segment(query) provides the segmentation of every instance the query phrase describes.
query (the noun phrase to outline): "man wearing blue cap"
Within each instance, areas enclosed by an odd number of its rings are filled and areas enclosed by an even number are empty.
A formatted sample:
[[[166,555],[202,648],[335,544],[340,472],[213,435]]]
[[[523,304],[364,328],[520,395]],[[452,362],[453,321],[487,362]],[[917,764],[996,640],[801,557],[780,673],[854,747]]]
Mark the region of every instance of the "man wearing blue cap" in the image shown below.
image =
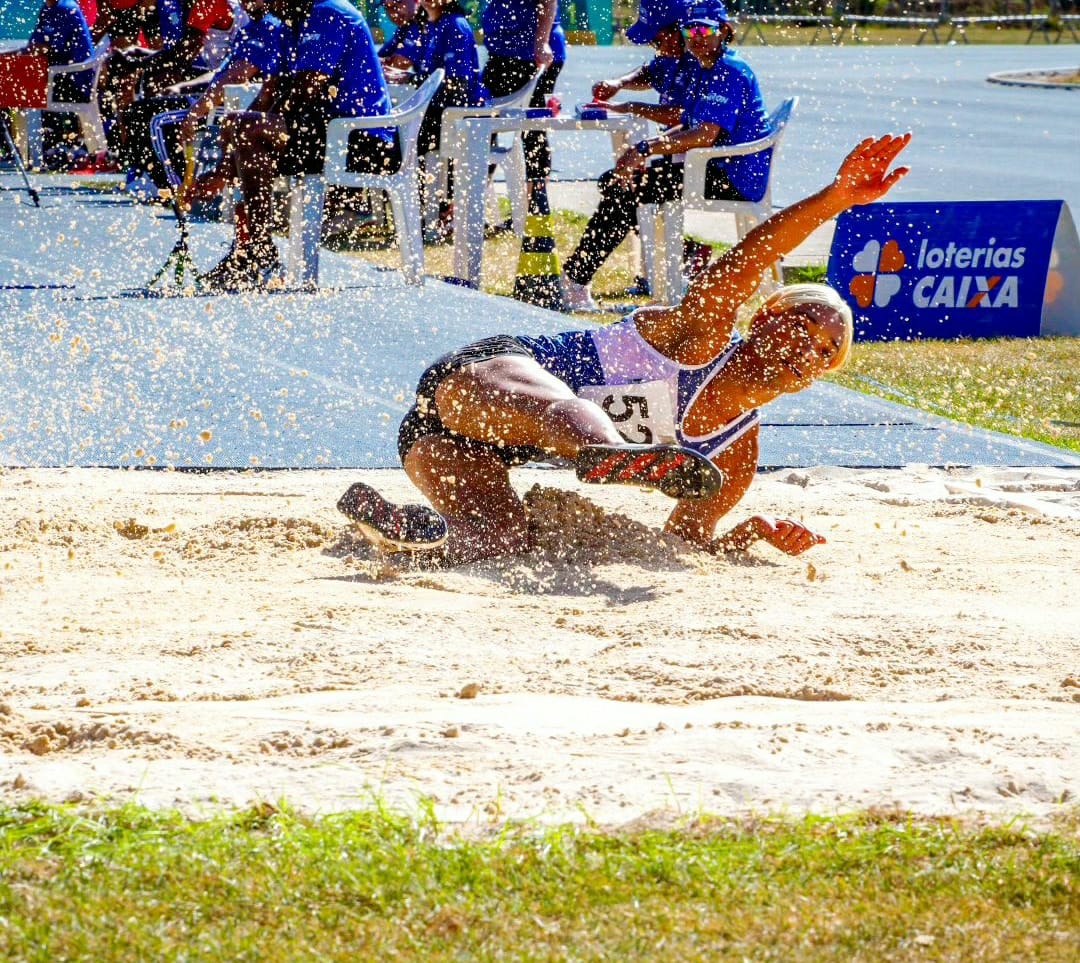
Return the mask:
[[[768,133],[768,119],[758,82],[749,66],[727,47],[735,33],[721,0],[704,0],[689,5],[681,26],[683,38],[692,60],[685,71],[681,67],[670,88],[679,92],[678,106],[653,109],[671,112],[656,120],[677,125],[632,147],[620,156],[614,169],[601,177],[598,185],[602,198],[578,245],[564,266],[564,296],[570,310],[595,310],[588,286],[596,272],[637,223],[637,204],[660,204],[682,197],[683,155],[690,149],[751,142]],[[710,163],[707,174],[706,193],[709,198],[759,200],[765,192],[770,156],[756,155]]]

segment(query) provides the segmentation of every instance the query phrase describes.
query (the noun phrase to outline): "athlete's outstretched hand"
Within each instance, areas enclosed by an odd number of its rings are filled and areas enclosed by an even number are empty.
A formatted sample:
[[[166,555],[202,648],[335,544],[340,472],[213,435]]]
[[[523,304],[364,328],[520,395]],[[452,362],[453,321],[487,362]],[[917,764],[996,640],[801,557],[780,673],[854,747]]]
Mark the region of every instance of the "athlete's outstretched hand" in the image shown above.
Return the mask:
[[[889,170],[893,162],[910,141],[911,132],[899,136],[886,135],[876,139],[868,138],[860,142],[848,155],[841,164],[833,183],[834,190],[841,192],[848,206],[870,203],[886,194],[910,169],[904,166]]]
[[[775,519],[768,516],[757,515],[748,520],[755,535],[762,540],[788,555],[798,555],[816,545],[825,543],[826,539],[800,523],[789,519]]]

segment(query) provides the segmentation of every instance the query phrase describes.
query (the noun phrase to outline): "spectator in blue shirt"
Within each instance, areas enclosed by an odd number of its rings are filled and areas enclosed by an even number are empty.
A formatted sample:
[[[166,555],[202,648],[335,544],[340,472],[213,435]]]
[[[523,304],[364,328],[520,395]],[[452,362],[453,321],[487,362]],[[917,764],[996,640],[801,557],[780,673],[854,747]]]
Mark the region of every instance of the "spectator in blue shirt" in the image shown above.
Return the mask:
[[[622,77],[596,82],[592,88],[592,96],[596,102],[606,102],[623,90],[641,91],[653,90],[658,93],[660,106],[669,106],[677,101],[678,91],[673,88],[673,81],[677,74],[681,58],[687,56],[681,32],[681,21],[685,17],[688,0],[641,0],[638,20],[626,30],[626,38],[636,44],[650,44],[656,51],[656,57]],[[657,105],[632,102],[605,105],[610,111],[633,114],[658,122],[664,122],[651,108]]]
[[[378,55],[384,66],[402,70],[414,70],[423,54],[425,28],[427,24],[427,17],[418,7],[416,0],[378,0],[385,8],[388,17],[396,28],[392,36],[379,48]]]
[[[225,161],[242,191],[242,216],[237,218],[233,247],[223,261],[199,280],[211,292],[261,289],[281,276],[281,263],[271,235],[272,189],[275,176],[320,173],[323,168],[328,122],[337,117],[380,116],[391,112],[390,98],[369,27],[362,14],[346,0],[271,0],[271,8],[287,27],[290,54],[286,72],[266,83],[251,110],[235,117],[231,152]],[[350,138],[349,165],[357,172],[394,171],[401,163],[401,154],[394,131],[385,127],[353,132]]]
[[[530,102],[531,107],[544,107],[554,88],[565,59],[565,38],[558,23],[558,0],[489,0],[482,16],[482,25],[488,57],[482,76],[484,87],[494,97],[502,97],[513,93],[525,86],[538,70],[542,71]],[[529,181],[547,180],[551,170],[551,158],[546,135],[539,131],[525,132],[523,139],[527,177]],[[563,60],[555,60],[554,46],[562,52]]]
[[[212,109],[222,103],[226,85],[266,79],[282,72],[286,53],[285,32],[280,20],[268,13],[266,0],[239,0],[248,20],[232,38],[229,54],[207,82],[205,74],[192,83],[176,85],[174,94],[140,100],[124,111],[123,118],[126,135],[119,150],[119,161],[129,176],[129,188],[136,196],[152,198],[159,190],[169,187],[168,179],[151,143],[150,125],[154,116],[168,112],[187,112],[184,121],[178,125],[170,124],[165,130],[165,138],[173,167],[179,175],[184,169],[186,145],[194,144],[197,132]]]
[[[49,66],[62,66],[83,62],[92,56],[93,47],[86,19],[75,0],[45,0],[26,47],[0,54],[0,58],[28,55],[41,55],[47,58]],[[66,102],[86,102],[89,98],[93,72],[86,71],[73,74],[62,74],[57,78],[53,91],[55,99]]]
[[[443,111],[448,107],[476,106],[484,100],[477,47],[472,27],[466,18],[465,11],[456,0],[419,0],[428,21],[423,36],[423,43],[413,77],[418,84],[440,68],[444,71],[445,77],[426,112],[418,137],[418,149],[420,156],[440,150]],[[440,222],[433,230],[437,240],[449,239],[451,227],[451,212],[448,201],[452,193],[452,172],[448,172],[447,197],[441,205]],[[396,73],[388,68],[387,77],[392,80]]]
[[[728,48],[734,32],[721,0],[703,0],[690,6],[683,24],[684,41],[696,64],[675,79],[672,89],[682,91],[678,104],[656,109],[668,112],[657,120],[674,126],[658,136],[639,142],[619,156],[614,169],[600,178],[601,200],[578,245],[564,265],[564,294],[569,310],[595,310],[588,287],[596,271],[636,225],[638,204],[661,204],[681,197],[683,177],[682,155],[689,149],[753,141],[768,133],[768,121],[758,81],[749,66]],[[770,157],[750,157],[709,165],[706,181],[707,197],[758,200],[764,193]],[[652,156],[661,160],[650,165]]]

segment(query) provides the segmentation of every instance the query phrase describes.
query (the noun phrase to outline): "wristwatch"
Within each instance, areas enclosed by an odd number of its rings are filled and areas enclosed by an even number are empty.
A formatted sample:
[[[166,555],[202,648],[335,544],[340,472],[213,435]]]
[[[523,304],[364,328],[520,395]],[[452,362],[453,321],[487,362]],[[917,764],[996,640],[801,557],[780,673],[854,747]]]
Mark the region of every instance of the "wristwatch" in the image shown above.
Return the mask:
[[[635,145],[634,148],[638,154],[644,157],[648,157],[651,152],[650,146],[648,140],[642,140]]]

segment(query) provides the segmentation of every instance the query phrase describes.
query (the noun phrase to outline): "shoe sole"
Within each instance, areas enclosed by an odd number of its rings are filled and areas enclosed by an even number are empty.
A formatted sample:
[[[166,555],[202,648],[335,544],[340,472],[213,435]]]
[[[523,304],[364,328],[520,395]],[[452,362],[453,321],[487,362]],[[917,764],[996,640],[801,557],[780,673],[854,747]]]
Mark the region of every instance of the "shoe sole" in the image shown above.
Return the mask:
[[[373,546],[388,554],[434,550],[442,546],[447,540],[445,521],[434,510],[418,505],[396,506],[398,510],[407,513],[413,509],[418,517],[422,517],[430,523],[442,525],[442,535],[436,539],[406,541],[389,536],[375,525],[355,504],[361,497],[368,506],[374,503],[381,507],[390,507],[388,502],[373,489],[362,483],[355,483],[339,498],[336,508],[347,516]]]
[[[583,447],[575,461],[576,475],[580,481],[592,484],[625,484],[654,489],[673,499],[699,499],[711,496],[720,490],[723,484],[723,475],[708,459],[694,451],[673,445],[636,445],[618,446],[597,445]]]

